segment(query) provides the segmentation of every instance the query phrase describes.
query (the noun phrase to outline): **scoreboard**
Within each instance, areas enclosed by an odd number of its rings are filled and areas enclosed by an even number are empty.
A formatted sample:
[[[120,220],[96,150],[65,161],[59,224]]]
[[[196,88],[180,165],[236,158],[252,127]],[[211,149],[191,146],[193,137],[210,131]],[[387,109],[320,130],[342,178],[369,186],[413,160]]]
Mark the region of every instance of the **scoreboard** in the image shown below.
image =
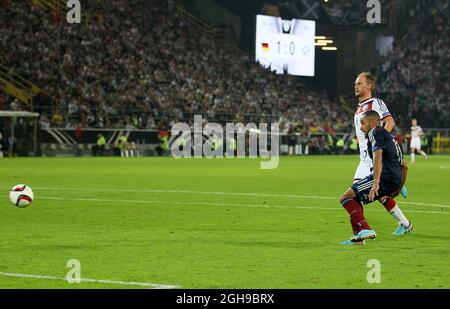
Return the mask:
[[[315,76],[315,31],[316,25],[315,21],[296,19],[288,20],[284,20],[279,17],[261,15],[257,15],[256,28],[256,45],[255,49],[256,61],[265,67],[270,68],[280,74],[286,74],[302,76]]]

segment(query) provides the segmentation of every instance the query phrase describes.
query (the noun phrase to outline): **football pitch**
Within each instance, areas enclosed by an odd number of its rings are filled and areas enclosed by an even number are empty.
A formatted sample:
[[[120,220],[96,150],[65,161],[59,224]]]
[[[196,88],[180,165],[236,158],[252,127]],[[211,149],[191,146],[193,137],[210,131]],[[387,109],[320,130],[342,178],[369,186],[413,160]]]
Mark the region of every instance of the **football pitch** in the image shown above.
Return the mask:
[[[343,246],[338,243],[352,236],[347,214],[338,201],[339,196],[351,183],[359,156],[320,156],[314,157],[281,157],[279,167],[273,170],[260,170],[260,159],[184,159],[162,158],[5,158],[0,160],[0,288],[292,288],[450,288],[450,227],[450,157],[434,156],[427,161],[420,157],[409,168],[408,199],[396,198],[405,214],[414,223],[415,231],[401,238],[391,235],[397,224],[379,202],[365,206],[366,218],[378,234],[377,240],[368,240],[366,246]],[[21,209],[13,206],[8,199],[9,188],[20,183],[28,184],[34,189],[35,200],[29,208]],[[380,283],[368,283],[367,276],[371,270],[368,260],[378,260],[380,268]],[[68,260],[79,260],[81,283],[69,283],[63,279],[75,268]]]

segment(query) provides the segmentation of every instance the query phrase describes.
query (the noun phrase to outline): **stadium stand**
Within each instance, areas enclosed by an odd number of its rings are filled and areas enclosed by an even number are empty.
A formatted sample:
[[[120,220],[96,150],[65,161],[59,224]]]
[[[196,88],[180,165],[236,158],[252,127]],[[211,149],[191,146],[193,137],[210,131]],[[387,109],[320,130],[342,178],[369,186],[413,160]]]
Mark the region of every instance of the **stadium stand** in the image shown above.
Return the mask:
[[[449,44],[450,26],[448,20],[450,14],[449,3],[445,1],[423,1],[421,5],[410,8],[408,30],[405,36],[395,44],[391,52],[380,60],[377,75],[380,82],[378,89],[381,97],[386,98],[386,102],[391,102],[390,107],[397,117],[399,122],[403,124],[405,128],[410,124],[409,119],[416,118],[425,127],[450,128],[449,114],[450,108],[450,86],[447,80],[450,63]]]
[[[75,128],[79,126],[92,128],[167,129],[177,121],[192,122],[194,114],[203,114],[208,121],[223,122],[279,122],[283,132],[307,134],[345,132],[351,132],[352,114],[338,101],[330,100],[325,92],[304,84],[297,77],[276,75],[255,63],[252,56],[208,31],[199,31],[198,25],[174,7],[173,2],[161,1],[130,0],[125,7],[120,0],[83,2],[83,9],[90,17],[90,21],[81,25],[70,25],[27,0],[13,1],[1,0],[0,43],[1,64],[44,89],[34,99],[34,109],[42,113],[40,122],[42,127]],[[377,94],[384,99],[395,114],[399,125],[406,130],[410,117],[416,117],[424,127],[449,127],[449,86],[445,79],[449,64],[447,51],[448,47],[448,3],[431,1],[429,6],[412,10],[411,26],[405,37],[396,44],[394,50],[379,62],[377,75],[380,82]],[[1,94],[0,105],[2,109],[28,108],[13,98]],[[326,149],[326,139],[312,137],[309,143],[321,145],[321,150]],[[349,2],[332,2],[331,9],[346,10]]]
[[[207,32],[199,32],[197,28],[191,27],[190,20],[178,11],[169,12],[165,1],[153,1],[151,7],[140,0],[127,1],[126,7],[119,0],[93,2],[87,9],[94,20],[86,25],[71,25],[51,18],[47,12],[32,6],[28,0],[10,2],[2,10],[0,51],[6,58],[6,64],[16,72],[42,86],[52,99],[42,104],[47,114],[42,117],[45,125],[73,127],[80,121],[87,127],[166,128],[176,121],[192,121],[194,113],[202,113],[211,121],[225,122],[234,121],[253,122],[266,121],[279,121],[284,130],[294,127],[300,131],[322,132],[324,126],[332,124],[337,131],[351,127],[351,116],[338,104],[329,100],[326,93],[301,83],[294,77],[278,76],[257,65],[251,56]]]

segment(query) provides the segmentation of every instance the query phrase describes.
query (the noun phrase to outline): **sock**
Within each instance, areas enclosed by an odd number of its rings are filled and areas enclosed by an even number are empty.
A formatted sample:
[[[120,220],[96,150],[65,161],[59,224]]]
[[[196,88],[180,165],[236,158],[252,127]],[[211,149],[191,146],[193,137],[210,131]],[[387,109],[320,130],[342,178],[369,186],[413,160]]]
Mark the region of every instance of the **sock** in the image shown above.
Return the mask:
[[[423,151],[421,149],[420,153],[425,157],[427,157],[427,154]]]
[[[405,226],[409,226],[409,222],[406,218],[401,210],[397,205],[396,201],[392,198],[388,198],[383,204],[386,209],[393,217],[398,223],[403,225]]]
[[[366,220],[363,213],[363,209],[362,206],[352,199],[347,199],[341,202],[343,206],[349,214],[354,232],[358,233],[362,230],[366,230],[365,229],[369,230],[371,229]]]
[[[354,235],[358,234],[360,230],[357,224],[351,219],[350,218],[350,222],[352,227],[353,233]],[[361,208],[363,211],[362,205],[358,197],[355,197],[354,199],[358,204]]]
[[[359,230],[358,226],[354,223],[352,219],[350,219],[350,222],[352,227],[353,233],[354,235],[358,234]]]
[[[414,162],[415,160],[415,154],[413,151],[411,154],[411,161]]]

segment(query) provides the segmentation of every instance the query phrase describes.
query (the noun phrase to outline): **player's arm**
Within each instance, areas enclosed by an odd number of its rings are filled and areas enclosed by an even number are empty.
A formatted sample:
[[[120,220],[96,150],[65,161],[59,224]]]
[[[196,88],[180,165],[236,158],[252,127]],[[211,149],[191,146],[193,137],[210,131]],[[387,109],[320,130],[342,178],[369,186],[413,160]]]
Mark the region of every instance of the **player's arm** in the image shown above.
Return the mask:
[[[377,111],[381,118],[383,123],[383,127],[390,133],[392,133],[392,132],[395,127],[395,121],[393,117],[389,111],[385,103],[381,100],[377,99],[372,106],[373,110]]]
[[[394,118],[390,115],[382,119],[383,123],[384,123],[384,127],[388,132],[392,133],[392,132],[395,127],[395,123],[396,125]]]
[[[401,183],[399,187],[395,192],[391,194],[392,199],[393,198],[399,195],[405,183],[406,183],[407,175],[408,168],[406,160],[402,159],[402,179]]]
[[[373,152],[373,172],[374,182],[369,194],[369,201],[373,201],[378,194],[379,186],[381,177],[382,165],[382,155],[383,151],[381,148],[374,151]]]

